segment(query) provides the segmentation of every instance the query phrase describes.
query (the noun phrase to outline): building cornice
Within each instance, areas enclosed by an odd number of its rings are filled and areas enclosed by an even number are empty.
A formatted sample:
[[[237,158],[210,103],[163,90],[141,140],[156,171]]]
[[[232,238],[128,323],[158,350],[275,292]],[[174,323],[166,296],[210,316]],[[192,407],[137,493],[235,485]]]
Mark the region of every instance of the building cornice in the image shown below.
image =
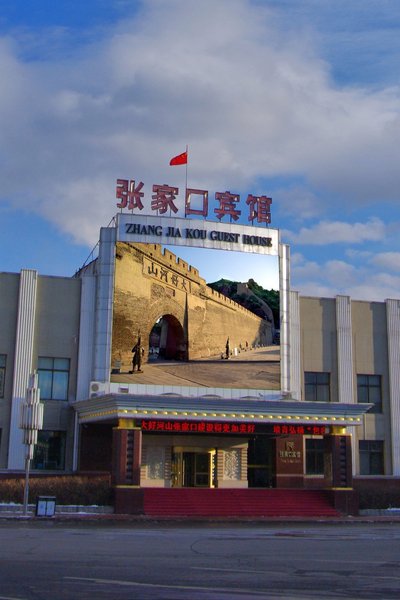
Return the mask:
[[[331,425],[346,426],[362,425],[362,416],[370,409],[371,404],[353,404],[297,401],[281,399],[277,400],[250,399],[228,400],[221,398],[190,398],[179,396],[141,396],[121,394],[105,394],[72,404],[81,423],[111,421],[118,419],[149,419],[200,420],[205,421],[266,423]]]

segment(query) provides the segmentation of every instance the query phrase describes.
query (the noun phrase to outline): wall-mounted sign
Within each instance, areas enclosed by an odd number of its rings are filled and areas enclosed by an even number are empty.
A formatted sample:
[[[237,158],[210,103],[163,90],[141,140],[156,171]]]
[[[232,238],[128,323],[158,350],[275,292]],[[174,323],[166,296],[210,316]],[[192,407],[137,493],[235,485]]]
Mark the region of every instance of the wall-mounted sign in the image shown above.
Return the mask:
[[[142,431],[151,432],[184,433],[233,434],[244,434],[265,433],[286,436],[287,434],[294,435],[325,435],[326,431],[326,426],[300,425],[291,426],[287,425],[269,425],[249,423],[242,423],[211,421],[203,420],[199,421],[179,420],[147,419],[143,419],[138,423]],[[285,447],[284,451],[290,451]]]
[[[201,247],[210,249],[233,250],[279,256],[279,230],[270,228],[262,230],[254,226],[198,220],[175,217],[163,217],[118,213],[117,218],[118,241],[127,242],[138,242],[154,244]]]
[[[229,422],[186,421],[156,420],[141,420],[141,427],[142,431],[157,432],[180,433],[188,433],[231,434],[248,434],[255,433],[255,425],[253,424],[242,423],[238,424]]]
[[[317,425],[273,425],[273,433],[280,435],[325,435],[326,431],[326,427]]]
[[[120,201],[116,204],[118,208],[133,211],[143,211],[145,199],[144,183],[133,180],[117,179],[116,192],[116,198]],[[176,214],[178,211],[177,200],[179,193],[179,188],[165,184],[154,184],[152,188],[150,210],[164,216],[167,212]],[[247,221],[253,223],[271,224],[271,214],[270,207],[273,199],[265,195],[259,196],[249,194],[245,202],[247,217]],[[226,217],[236,222],[242,214],[240,207],[240,195],[226,191],[214,193],[217,206],[213,212],[219,221]],[[185,211],[185,216],[196,215],[207,217],[209,212],[209,192],[205,190],[186,188],[184,201]]]

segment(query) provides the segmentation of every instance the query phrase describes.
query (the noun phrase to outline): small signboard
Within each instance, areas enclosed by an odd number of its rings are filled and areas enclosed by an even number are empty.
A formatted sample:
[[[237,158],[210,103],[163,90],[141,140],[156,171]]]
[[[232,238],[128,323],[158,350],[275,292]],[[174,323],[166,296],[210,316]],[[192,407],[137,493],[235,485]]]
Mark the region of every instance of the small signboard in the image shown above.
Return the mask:
[[[36,516],[43,517],[50,517],[54,516],[55,512],[56,502],[56,497],[48,497],[40,496],[37,498],[36,509]]]

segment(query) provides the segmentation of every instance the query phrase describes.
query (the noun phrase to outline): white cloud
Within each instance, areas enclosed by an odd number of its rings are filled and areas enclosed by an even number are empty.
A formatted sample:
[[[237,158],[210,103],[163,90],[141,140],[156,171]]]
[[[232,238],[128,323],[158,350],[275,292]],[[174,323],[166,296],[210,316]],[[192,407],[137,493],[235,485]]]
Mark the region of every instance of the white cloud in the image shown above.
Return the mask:
[[[367,264],[357,267],[344,261],[334,260],[329,260],[319,263],[305,259],[301,254],[297,253],[292,256],[292,288],[298,291],[303,295],[314,296],[334,297],[338,295],[347,295],[357,300],[382,301],[388,298],[395,298],[399,297],[400,281],[400,276],[394,276],[384,272],[375,271]]]
[[[400,252],[386,252],[384,253],[380,253],[372,257],[370,262],[377,267],[400,273]]]
[[[385,235],[385,225],[379,218],[372,218],[365,223],[348,223],[337,221],[332,222],[322,221],[308,228],[304,227],[297,233],[286,230],[283,231],[283,236],[291,242],[296,244],[317,245],[322,245],[346,243],[358,244],[367,241],[381,241]]]
[[[118,177],[139,178],[147,184],[167,182],[184,186],[182,172],[168,168],[168,159],[190,145],[189,184],[211,190],[229,186],[239,191],[264,176],[301,175],[306,181],[347,199],[347,204],[368,202],[377,196],[397,201],[400,178],[397,156],[400,139],[399,89],[339,89],[330,79],[330,67],[315,54],[308,36],[277,27],[277,19],[261,4],[243,0],[172,0],[168,2],[147,0],[140,15],[109,28],[108,37],[81,47],[64,60],[57,57],[41,61],[22,61],[19,47],[8,39],[0,42],[0,67],[2,71],[0,171],[3,198],[17,208],[29,208],[48,218],[80,242],[92,243],[97,240],[98,229],[115,210],[114,183]],[[324,243],[324,239],[358,242],[373,234],[380,240],[384,225],[378,220],[355,226],[338,222],[321,223],[318,228],[302,230],[296,238],[304,243]],[[311,215],[314,202],[312,195],[303,200]],[[339,208],[326,205],[320,197],[320,211]]]
[[[300,221],[321,215],[323,213],[324,209],[315,193],[308,188],[302,185],[293,185],[273,191],[273,206],[279,206],[281,214],[289,215],[295,220]]]

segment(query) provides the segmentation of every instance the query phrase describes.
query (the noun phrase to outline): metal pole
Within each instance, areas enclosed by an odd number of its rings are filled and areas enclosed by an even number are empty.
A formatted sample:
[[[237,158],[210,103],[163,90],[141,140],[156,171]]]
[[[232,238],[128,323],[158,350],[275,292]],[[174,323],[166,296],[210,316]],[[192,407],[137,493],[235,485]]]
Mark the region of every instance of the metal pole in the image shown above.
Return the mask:
[[[27,454],[25,461],[25,481],[24,488],[23,509],[23,515],[27,515],[28,504],[29,494],[29,481],[30,461],[29,454]]]

